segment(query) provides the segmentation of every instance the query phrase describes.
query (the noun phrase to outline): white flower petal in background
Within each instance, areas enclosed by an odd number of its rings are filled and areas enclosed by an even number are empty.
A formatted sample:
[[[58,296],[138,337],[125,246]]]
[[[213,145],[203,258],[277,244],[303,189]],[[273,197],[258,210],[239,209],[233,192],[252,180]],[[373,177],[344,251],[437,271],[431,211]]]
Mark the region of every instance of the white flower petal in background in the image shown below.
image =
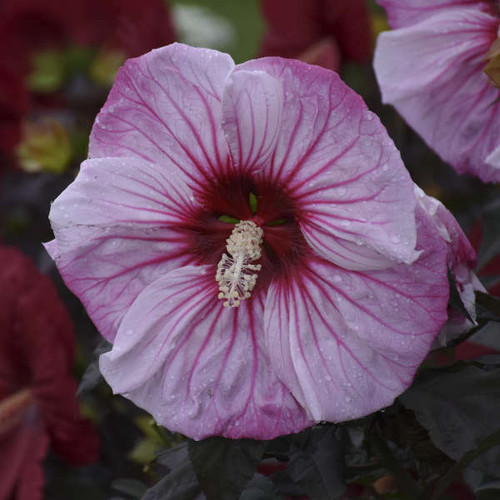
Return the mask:
[[[196,5],[175,5],[173,8],[173,17],[179,41],[194,46],[219,49],[224,49],[235,43],[237,36],[236,31],[229,20],[205,7]]]

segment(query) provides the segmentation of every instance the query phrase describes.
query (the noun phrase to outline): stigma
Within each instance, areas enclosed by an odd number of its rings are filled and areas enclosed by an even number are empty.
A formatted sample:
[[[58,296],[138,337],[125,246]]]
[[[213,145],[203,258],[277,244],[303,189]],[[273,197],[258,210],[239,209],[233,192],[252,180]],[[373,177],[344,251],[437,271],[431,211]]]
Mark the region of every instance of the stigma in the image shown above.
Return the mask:
[[[219,285],[219,291],[218,298],[222,300],[225,307],[238,307],[242,301],[249,298],[256,284],[261,265],[255,263],[261,256],[261,247],[263,239],[263,230],[252,221],[240,221],[234,228],[230,236],[226,241],[226,247],[227,253],[223,253],[217,266],[216,279]]]

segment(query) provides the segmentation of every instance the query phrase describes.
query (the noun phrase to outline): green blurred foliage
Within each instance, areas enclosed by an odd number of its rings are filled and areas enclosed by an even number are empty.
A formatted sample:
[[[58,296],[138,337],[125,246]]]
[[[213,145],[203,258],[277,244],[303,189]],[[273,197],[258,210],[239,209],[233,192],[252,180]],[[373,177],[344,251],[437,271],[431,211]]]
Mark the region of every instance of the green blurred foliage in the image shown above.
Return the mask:
[[[166,2],[175,10],[177,6],[199,6],[225,19],[230,22],[234,29],[235,37],[224,49],[233,57],[236,63],[240,63],[251,58],[255,57],[264,27],[264,22],[260,13],[260,0],[170,0]]]

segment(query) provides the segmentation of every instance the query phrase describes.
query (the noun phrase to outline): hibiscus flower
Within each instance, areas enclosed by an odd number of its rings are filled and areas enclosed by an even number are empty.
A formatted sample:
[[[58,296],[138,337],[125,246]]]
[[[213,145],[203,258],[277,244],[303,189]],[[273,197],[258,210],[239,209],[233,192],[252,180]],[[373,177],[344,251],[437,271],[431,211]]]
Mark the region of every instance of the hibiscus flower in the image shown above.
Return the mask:
[[[308,63],[320,65],[329,69],[338,71],[342,63],[349,61],[364,62],[369,61],[372,51],[371,26],[369,12],[365,0],[316,0],[312,1],[294,0],[262,0],[262,10],[267,26],[259,54],[267,56],[272,55],[298,58]]]
[[[318,421],[339,421],[360,417],[390,404],[408,385],[448,315],[447,247],[431,217],[417,204],[413,184],[383,126],[358,95],[344,84],[336,73],[296,61],[274,58],[255,60],[236,66],[227,54],[175,44],[126,62],[91,132],[89,155],[74,183],[52,204],[50,219],[56,238],[46,246],[69,287],[83,302],[102,335],[114,344],[112,350],[100,357],[100,368],[111,387],[151,413],[161,425],[197,439],[212,435],[266,439],[299,430]]]
[[[50,444],[56,452],[70,464],[81,465],[96,461],[98,453],[98,438],[90,422],[81,418],[76,397],[76,382],[72,374],[75,347],[72,323],[50,280],[39,272],[28,259],[12,248],[0,246],[0,354],[0,445],[2,452],[0,458],[0,499],[35,500],[42,498],[43,480],[42,462]]]
[[[500,182],[500,132],[499,91],[494,82],[484,71],[495,77],[494,68],[499,56],[493,45],[497,39],[500,20],[497,2],[472,0],[378,0],[386,8],[390,23],[395,30],[381,34],[378,40],[374,61],[375,70],[382,92],[383,101],[394,105],[405,119],[441,157],[460,173],[472,173],[487,182]]]

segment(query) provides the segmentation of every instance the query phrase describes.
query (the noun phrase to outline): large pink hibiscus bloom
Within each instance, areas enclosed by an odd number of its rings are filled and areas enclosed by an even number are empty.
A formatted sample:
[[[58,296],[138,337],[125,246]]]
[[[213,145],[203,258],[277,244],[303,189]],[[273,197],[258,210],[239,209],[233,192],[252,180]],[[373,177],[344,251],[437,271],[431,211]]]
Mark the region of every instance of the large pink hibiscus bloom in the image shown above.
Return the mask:
[[[236,66],[227,54],[175,44],[126,62],[91,132],[90,155],[74,183],[53,203],[50,216],[56,239],[46,245],[68,286],[80,297],[102,334],[114,344],[112,350],[101,357],[100,368],[113,389],[152,413],[159,423],[197,439],[212,435],[265,439],[299,430],[318,421],[339,421],[360,417],[390,404],[408,385],[447,316],[446,246],[433,221],[417,203],[412,183],[389,136],[358,95],[343,84],[337,74],[321,68],[277,58],[255,60]]]
[[[386,8],[393,31],[384,33],[379,37],[374,61],[375,69],[385,102],[393,104],[405,119],[444,160],[454,166],[459,173],[471,173],[478,176],[485,182],[500,182],[500,124],[499,91],[484,72],[490,48],[497,38],[500,20],[497,2],[473,0],[378,0]]]

